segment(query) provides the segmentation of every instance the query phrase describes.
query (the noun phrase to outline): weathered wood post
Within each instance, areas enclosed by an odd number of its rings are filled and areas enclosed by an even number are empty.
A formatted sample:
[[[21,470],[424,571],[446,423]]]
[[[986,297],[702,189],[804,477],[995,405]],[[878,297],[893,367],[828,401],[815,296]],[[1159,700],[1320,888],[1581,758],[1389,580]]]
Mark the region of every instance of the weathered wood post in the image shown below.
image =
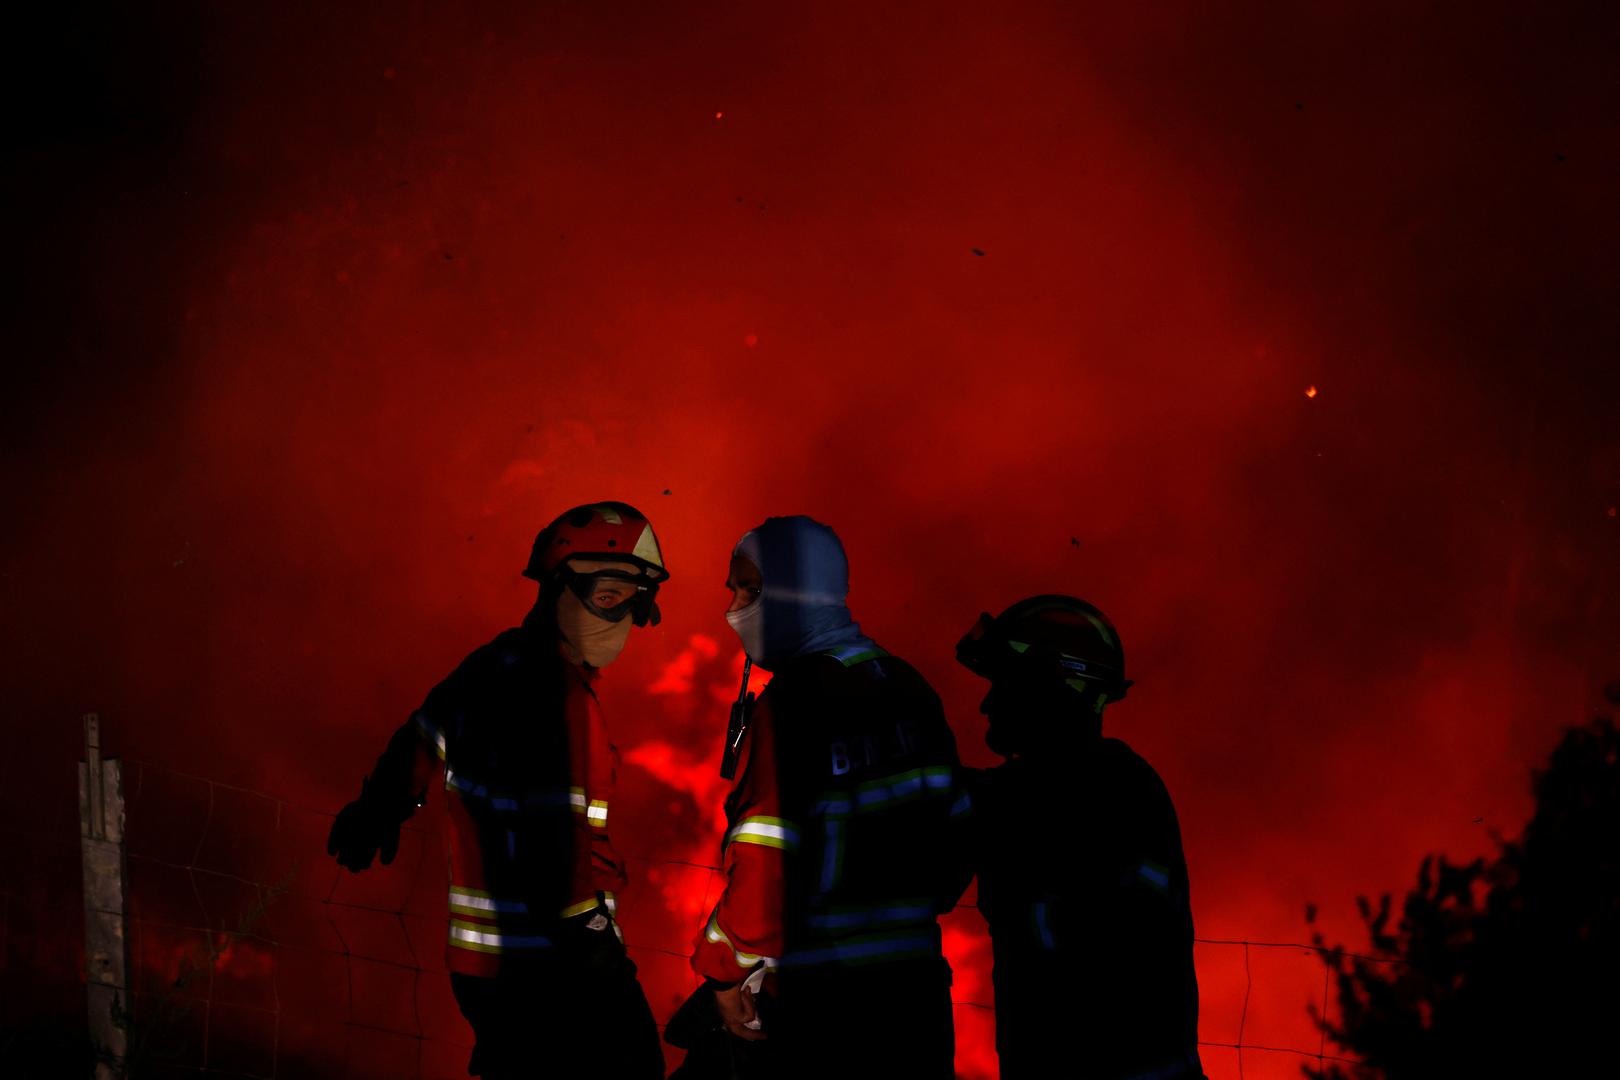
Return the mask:
[[[126,1075],[125,1061],[128,1050],[128,955],[126,925],[127,872],[124,839],[125,812],[119,761],[102,758],[98,715],[85,714],[86,759],[79,767],[79,782],[86,944],[89,1033],[96,1056],[95,1080],[122,1080]]]

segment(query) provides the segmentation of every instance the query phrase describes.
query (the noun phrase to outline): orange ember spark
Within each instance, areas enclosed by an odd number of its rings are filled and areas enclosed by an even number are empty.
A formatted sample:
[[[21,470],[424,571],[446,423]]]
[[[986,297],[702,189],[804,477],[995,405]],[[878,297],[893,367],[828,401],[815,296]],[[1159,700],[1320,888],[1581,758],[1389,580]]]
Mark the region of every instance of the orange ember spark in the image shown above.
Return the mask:
[[[1305,389],[1305,396],[1308,398],[1313,398],[1317,396],[1318,392],[1317,388],[1313,385]]]
[[[717,111],[714,116],[715,120],[720,120],[723,116],[723,111]]]

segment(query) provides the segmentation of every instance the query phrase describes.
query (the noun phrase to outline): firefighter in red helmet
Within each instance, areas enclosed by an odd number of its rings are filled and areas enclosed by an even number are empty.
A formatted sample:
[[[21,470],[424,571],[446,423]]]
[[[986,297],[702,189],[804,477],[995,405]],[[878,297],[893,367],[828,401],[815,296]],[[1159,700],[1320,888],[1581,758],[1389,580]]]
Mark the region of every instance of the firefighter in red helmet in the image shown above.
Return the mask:
[[[540,531],[523,575],[540,583],[538,600],[523,622],[467,656],[395,733],[355,800],[339,812],[327,849],[352,872],[366,869],[377,855],[388,864],[397,852],[400,826],[422,803],[441,770],[446,793],[449,921],[447,959],[454,995],[476,1038],[468,1073],[495,1080],[544,1076],[662,1077],[663,1059],[655,1023],[618,933],[615,895],[626,879],[608,830],[617,761],[592,684],[623,647],[632,627],[657,624],[656,594],[669,573],[648,519],[624,502],[602,502],[573,508]]]
[[[1069,1073],[1107,1080],[1195,1080],[1203,1075],[1197,1049],[1197,998],[1187,869],[1172,801],[1156,771],[1121,740],[1101,737],[1103,710],[1129,689],[1119,635],[1102,611],[1071,596],[1045,595],[1018,602],[994,619],[986,612],[957,646],[958,661],[991,683],[980,709],[989,719],[987,742],[1007,762],[980,774],[972,790],[979,906],[989,925],[993,948],[997,1051],[1004,1080]]]

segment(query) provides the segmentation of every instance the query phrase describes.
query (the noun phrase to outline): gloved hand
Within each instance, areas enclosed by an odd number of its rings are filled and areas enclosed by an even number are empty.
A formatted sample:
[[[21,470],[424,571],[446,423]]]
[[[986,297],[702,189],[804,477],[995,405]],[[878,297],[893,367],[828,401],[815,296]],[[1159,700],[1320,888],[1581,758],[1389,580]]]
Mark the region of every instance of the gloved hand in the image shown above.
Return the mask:
[[[714,989],[715,1004],[723,1027],[735,1037],[751,1042],[767,1039],[758,1014],[756,998],[761,979],[754,976],[763,976],[763,969],[759,969],[748,979],[732,987]]]
[[[353,872],[368,869],[378,855],[384,865],[390,864],[397,855],[402,818],[397,814],[388,812],[375,797],[368,797],[368,781],[364,781],[360,798],[345,806],[339,813],[329,834],[327,845],[328,854],[336,856],[338,863]]]

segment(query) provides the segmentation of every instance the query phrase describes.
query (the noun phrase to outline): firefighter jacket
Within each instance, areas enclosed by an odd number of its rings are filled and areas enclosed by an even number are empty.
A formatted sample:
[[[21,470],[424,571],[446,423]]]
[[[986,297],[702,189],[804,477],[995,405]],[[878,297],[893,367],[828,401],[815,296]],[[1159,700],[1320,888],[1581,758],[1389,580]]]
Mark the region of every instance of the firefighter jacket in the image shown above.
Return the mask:
[[[369,783],[406,814],[421,804],[441,769],[446,797],[446,841],[449,869],[448,967],[452,972],[490,977],[518,967],[553,948],[553,935],[573,920],[595,918],[599,905],[614,910],[614,894],[625,882],[622,864],[608,837],[609,809],[618,761],[592,687],[596,672],[564,660],[555,637],[531,625],[507,631],[473,653],[438,686],[392,738]]]
[[[972,790],[979,904],[992,936],[998,1049],[1003,1077],[1048,1076],[1054,1061],[1073,1061],[1103,1080],[1194,1078],[1202,1075],[1196,1046],[1198,1004],[1187,869],[1175,810],[1163,782],[1150,765],[1120,740],[1096,738],[1079,744],[1066,754],[1014,760],[978,775]]]
[[[726,803],[727,829],[722,853],[726,885],[700,936],[692,967],[700,976],[733,984],[762,965],[769,970],[860,964],[941,955],[937,916],[953,907],[971,876],[962,839],[969,808],[953,737],[936,694],[910,665],[878,648],[857,646],[793,659],[780,665],[755,705],[742,747],[739,778]]]

